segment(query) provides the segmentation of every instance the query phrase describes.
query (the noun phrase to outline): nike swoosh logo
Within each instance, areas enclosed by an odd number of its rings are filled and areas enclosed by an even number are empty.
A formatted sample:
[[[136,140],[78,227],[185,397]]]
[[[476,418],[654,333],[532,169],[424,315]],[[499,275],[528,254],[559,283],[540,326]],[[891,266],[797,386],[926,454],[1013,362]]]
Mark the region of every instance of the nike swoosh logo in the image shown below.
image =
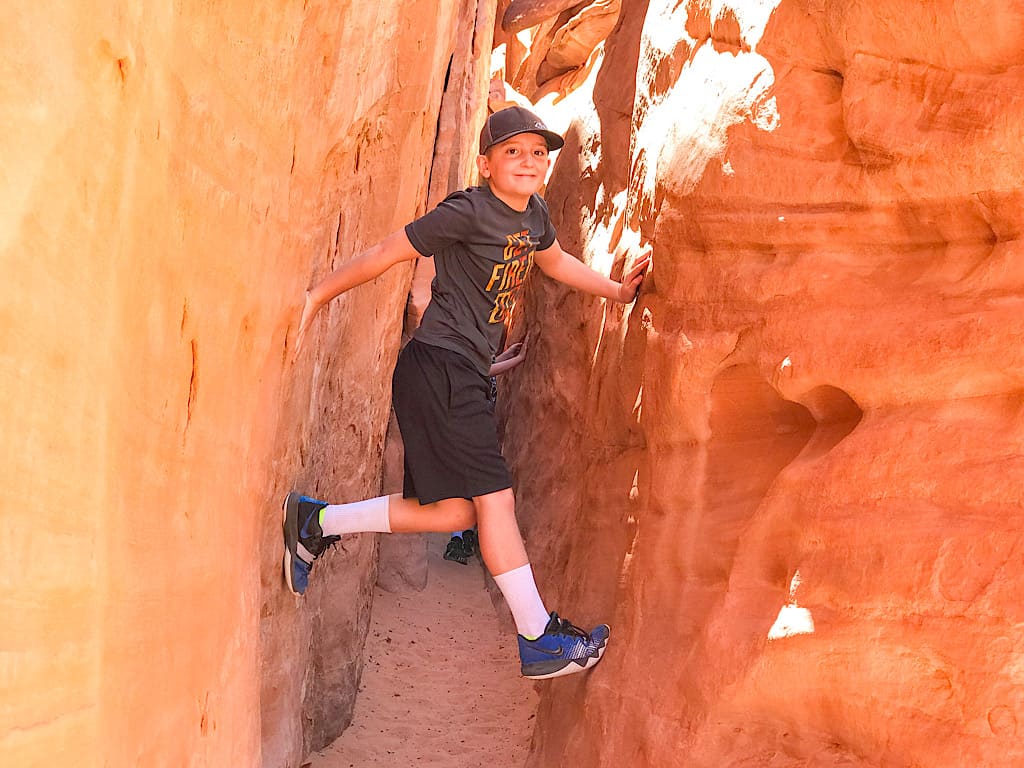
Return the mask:
[[[306,520],[300,533],[301,538],[308,538],[312,536],[312,532],[308,530],[308,524],[312,517],[313,516],[309,516]]]
[[[562,646],[560,645],[557,649],[551,650],[541,647],[534,647],[534,649],[548,655],[554,656],[558,656],[562,654]]]

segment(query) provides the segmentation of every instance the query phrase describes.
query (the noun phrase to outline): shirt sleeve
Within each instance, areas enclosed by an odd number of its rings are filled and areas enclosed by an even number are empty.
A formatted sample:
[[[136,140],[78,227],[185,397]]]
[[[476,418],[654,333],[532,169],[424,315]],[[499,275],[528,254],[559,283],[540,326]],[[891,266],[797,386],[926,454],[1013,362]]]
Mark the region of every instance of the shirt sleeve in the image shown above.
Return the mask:
[[[471,203],[464,191],[458,191],[450,195],[435,208],[421,217],[406,225],[405,230],[411,244],[422,256],[431,256],[455,242],[464,241],[474,221]]]
[[[545,201],[538,195],[534,196],[538,203],[543,216],[544,228],[540,236],[537,249],[541,251],[545,250],[553,245],[556,239],[556,231],[554,226],[550,219],[548,207]]]

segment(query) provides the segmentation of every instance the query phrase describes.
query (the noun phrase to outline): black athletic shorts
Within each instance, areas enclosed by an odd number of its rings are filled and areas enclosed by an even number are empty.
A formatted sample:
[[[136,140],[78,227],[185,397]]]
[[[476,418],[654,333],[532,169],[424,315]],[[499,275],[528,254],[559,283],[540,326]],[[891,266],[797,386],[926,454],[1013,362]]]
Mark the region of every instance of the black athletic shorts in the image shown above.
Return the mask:
[[[493,403],[489,398],[491,385],[489,378],[481,375],[470,360],[461,354],[412,339],[400,352],[392,380],[393,403],[405,449],[404,497],[418,499],[422,505],[449,498],[472,498],[512,487],[511,476],[500,449]]]

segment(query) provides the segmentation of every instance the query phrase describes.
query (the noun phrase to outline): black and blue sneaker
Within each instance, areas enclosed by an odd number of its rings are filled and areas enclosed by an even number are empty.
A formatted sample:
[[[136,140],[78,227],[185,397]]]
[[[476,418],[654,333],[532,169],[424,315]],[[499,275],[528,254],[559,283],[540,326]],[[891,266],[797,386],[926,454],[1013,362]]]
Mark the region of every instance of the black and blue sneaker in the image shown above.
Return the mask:
[[[605,624],[599,625],[588,633],[552,612],[544,633],[536,640],[529,640],[521,635],[517,635],[521,662],[522,676],[534,679],[547,679],[583,671],[597,664],[605,652],[611,629]]]
[[[452,536],[447,545],[442,559],[459,563],[464,565],[468,564],[468,560],[472,553],[468,548],[462,536]]]
[[[285,544],[284,564],[284,576],[289,588],[295,593],[301,595],[306,591],[309,576],[314,560],[323,554],[327,547],[336,543],[340,536],[324,536],[319,520],[319,513],[328,503],[300,495],[295,492],[290,492],[283,503],[284,517],[283,523]]]
[[[478,535],[476,529],[469,529],[463,532],[463,537],[465,548],[469,556],[480,555]]]

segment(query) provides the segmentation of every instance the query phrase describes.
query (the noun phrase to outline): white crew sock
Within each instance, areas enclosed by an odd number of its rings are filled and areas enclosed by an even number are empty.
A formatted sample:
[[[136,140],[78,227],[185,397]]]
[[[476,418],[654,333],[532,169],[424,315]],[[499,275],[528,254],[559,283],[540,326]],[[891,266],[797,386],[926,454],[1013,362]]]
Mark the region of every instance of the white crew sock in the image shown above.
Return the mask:
[[[550,617],[542,601],[536,586],[531,565],[527,564],[494,577],[495,582],[501,591],[513,615],[518,633],[528,639],[535,639],[543,634]]]
[[[389,496],[382,496],[358,502],[336,505],[328,505],[320,511],[320,521],[324,535],[337,535],[366,532],[380,532],[391,533],[389,517]]]

